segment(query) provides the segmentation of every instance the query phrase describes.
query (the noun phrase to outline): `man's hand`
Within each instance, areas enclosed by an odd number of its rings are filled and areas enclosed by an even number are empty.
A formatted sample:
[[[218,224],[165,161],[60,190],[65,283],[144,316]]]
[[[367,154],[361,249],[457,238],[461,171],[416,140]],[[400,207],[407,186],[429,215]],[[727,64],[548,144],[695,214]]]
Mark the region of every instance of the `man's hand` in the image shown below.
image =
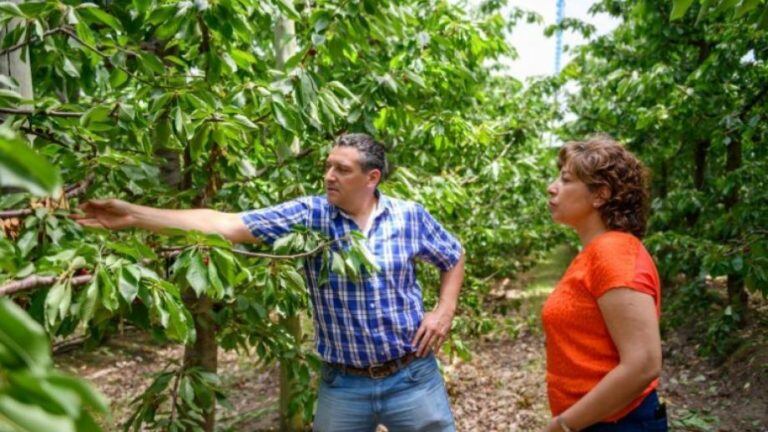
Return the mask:
[[[83,226],[92,227],[97,227],[115,230],[133,226],[135,219],[132,213],[132,205],[124,201],[116,199],[106,199],[102,200],[90,200],[78,207],[84,212],[84,215],[75,214],[70,217]]]
[[[439,307],[431,312],[425,313],[424,317],[412,343],[417,349],[417,356],[422,357],[426,355],[429,351],[437,352],[448,337],[452,324],[454,314],[453,311],[446,310]]]

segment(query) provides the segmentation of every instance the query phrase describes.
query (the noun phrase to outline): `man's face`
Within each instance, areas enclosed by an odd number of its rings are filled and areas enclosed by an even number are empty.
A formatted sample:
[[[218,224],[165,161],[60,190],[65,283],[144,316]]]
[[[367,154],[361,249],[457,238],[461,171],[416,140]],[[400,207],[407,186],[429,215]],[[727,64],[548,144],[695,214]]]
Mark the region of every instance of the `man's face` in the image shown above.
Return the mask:
[[[327,196],[329,202],[343,209],[351,208],[350,204],[355,203],[374,191],[380,175],[378,170],[372,170],[366,173],[362,169],[360,162],[361,154],[356,148],[350,147],[335,146],[330,152],[325,164],[325,174],[324,179]]]

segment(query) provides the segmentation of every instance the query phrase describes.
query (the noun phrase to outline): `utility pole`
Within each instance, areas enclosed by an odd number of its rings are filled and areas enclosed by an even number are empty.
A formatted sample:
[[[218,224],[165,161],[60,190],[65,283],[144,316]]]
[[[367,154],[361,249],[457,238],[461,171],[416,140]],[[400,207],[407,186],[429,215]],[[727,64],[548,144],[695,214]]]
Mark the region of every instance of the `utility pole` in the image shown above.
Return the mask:
[[[555,68],[554,73],[557,74],[561,71],[561,66],[563,47],[563,31],[560,27],[556,34],[555,62]],[[565,0],[557,0],[557,7],[556,24],[558,25],[562,24],[564,17]]]

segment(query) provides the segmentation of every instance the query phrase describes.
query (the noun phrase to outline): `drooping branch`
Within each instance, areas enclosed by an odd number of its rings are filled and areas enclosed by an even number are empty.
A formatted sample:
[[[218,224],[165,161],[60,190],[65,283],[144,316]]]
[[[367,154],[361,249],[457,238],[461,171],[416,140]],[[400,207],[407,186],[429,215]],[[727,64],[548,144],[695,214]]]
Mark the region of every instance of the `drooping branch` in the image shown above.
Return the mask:
[[[52,276],[32,275],[21,280],[8,282],[0,286],[0,297],[10,295],[21,292],[35,289],[42,286],[53,285],[61,276]],[[93,279],[93,275],[82,275],[73,277],[70,281],[72,286],[80,286],[88,283]]]
[[[336,243],[348,240],[352,237],[348,235],[336,239],[323,242],[316,247],[308,251],[294,254],[275,254],[259,252],[253,252],[236,249],[228,249],[229,252],[240,255],[253,258],[259,258],[275,260],[287,260],[303,258],[314,255]],[[175,257],[188,250],[199,246],[186,246],[184,247],[175,247],[163,248],[160,255],[167,258]],[[201,247],[201,249],[210,249],[210,247]]]

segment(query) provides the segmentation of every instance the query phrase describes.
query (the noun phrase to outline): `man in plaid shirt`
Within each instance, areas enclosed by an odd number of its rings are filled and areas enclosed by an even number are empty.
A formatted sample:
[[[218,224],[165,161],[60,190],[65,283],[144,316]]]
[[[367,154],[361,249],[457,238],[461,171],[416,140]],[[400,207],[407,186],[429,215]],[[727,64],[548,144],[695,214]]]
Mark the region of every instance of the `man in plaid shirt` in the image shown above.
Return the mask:
[[[343,238],[352,230],[362,231],[381,271],[354,280],[332,272],[326,284],[320,285],[321,258],[309,259],[306,267],[307,283],[312,301],[317,351],[324,361],[314,424],[315,431],[374,431],[380,423],[392,431],[454,431],[455,427],[443,380],[433,354],[447,338],[457,304],[464,271],[464,258],[460,243],[437,222],[421,205],[385,196],[376,188],[389,172],[384,147],[366,134],[345,134],[337,140],[326,161],[326,196],[302,197],[273,207],[236,214],[206,210],[172,210],[143,207],[117,200],[95,200],[84,204],[80,224],[117,229],[132,226],[158,231],[169,227],[220,233],[234,242],[275,241],[298,225],[322,232],[332,239]],[[441,269],[440,301],[433,311],[424,313],[421,289],[415,275],[415,260],[425,261]]]

